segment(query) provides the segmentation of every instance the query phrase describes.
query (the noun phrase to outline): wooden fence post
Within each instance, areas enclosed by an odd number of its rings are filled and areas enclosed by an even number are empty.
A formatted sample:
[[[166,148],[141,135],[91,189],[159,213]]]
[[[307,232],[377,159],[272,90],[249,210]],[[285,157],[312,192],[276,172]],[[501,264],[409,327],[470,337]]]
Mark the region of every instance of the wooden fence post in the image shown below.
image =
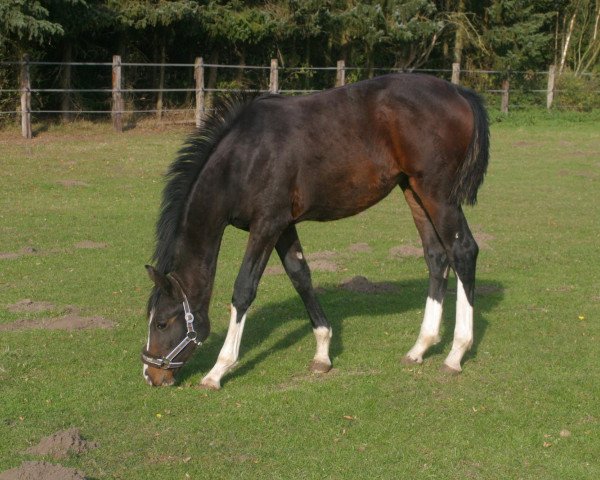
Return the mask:
[[[195,82],[195,96],[196,100],[195,119],[196,128],[200,128],[202,124],[204,113],[204,66],[202,57],[197,57],[195,60],[194,74]]]
[[[509,89],[510,83],[508,75],[503,81],[502,84],[501,108],[501,112],[507,114],[509,109]]]
[[[554,65],[550,65],[548,73],[547,96],[547,109],[550,110],[552,106],[554,98],[555,88],[555,80],[556,66]]]
[[[29,56],[25,54],[22,58],[20,83],[21,95],[21,120],[22,136],[27,139],[32,139],[31,116],[31,88],[29,72]]]
[[[271,59],[270,73],[269,90],[270,93],[277,93],[278,91],[278,60],[276,59]]]
[[[459,85],[460,81],[460,63],[453,63],[452,66],[452,72],[451,83],[458,85]]]
[[[335,86],[337,87],[346,85],[345,84],[345,62],[343,59],[337,61],[336,81]]]
[[[122,115],[123,107],[122,88],[121,59],[120,55],[114,55],[112,63],[112,108],[113,126],[118,133],[123,131]]]

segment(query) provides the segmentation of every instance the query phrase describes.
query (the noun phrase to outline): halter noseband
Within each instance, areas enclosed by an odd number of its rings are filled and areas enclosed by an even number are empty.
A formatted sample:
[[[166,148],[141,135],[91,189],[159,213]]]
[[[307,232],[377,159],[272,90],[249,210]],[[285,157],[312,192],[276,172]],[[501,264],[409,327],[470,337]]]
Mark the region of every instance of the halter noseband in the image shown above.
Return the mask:
[[[179,361],[175,362],[173,361],[181,351],[183,351],[191,342],[198,346],[202,345],[201,341],[197,339],[197,333],[194,328],[193,324],[194,320],[194,316],[190,308],[188,300],[179,283],[172,275],[171,277],[178,285],[183,297],[183,306],[187,330],[186,335],[180,343],[176,346],[164,357],[155,357],[145,350],[142,353],[141,358],[143,363],[163,369],[177,369],[184,365],[184,362]]]

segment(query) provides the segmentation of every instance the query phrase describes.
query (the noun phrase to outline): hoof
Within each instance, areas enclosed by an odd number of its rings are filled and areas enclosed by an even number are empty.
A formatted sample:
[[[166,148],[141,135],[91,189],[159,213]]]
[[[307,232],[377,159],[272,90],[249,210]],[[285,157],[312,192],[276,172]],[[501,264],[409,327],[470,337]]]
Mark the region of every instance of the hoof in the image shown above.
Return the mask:
[[[217,382],[211,379],[204,378],[198,386],[199,389],[218,390],[222,389],[221,388],[220,382]]]
[[[311,363],[309,368],[311,372],[316,373],[322,373],[322,374],[326,373],[330,371],[332,367],[332,365],[321,361],[313,360]]]
[[[417,359],[415,359],[407,355],[406,355],[402,358],[401,363],[408,366],[411,366],[418,365],[422,364],[422,358],[420,361]]]
[[[456,376],[460,374],[462,370],[451,367],[445,363],[444,363],[440,369],[441,372],[450,376]]]

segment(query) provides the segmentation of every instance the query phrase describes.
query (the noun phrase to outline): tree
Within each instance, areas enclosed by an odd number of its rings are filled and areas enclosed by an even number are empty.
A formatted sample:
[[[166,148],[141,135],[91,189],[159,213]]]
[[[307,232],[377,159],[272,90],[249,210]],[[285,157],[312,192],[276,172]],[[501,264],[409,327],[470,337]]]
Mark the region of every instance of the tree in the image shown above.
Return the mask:
[[[483,39],[487,48],[483,59],[488,68],[504,70],[546,69],[552,43],[552,36],[551,29],[553,13],[548,11],[544,1],[531,2],[527,0],[494,0],[486,10],[486,19],[483,24]]]
[[[108,0],[109,5],[116,15],[117,22],[127,31],[128,28],[138,31],[142,31],[151,37],[154,50],[153,59],[155,63],[159,63],[158,74],[158,79],[155,83],[158,89],[156,96],[156,105],[157,117],[161,119],[163,108],[163,90],[165,83],[165,64],[167,60],[167,46],[174,36],[177,25],[195,14],[198,9],[198,4],[190,0],[177,0],[173,1],[157,0],[130,0],[126,1]]]
[[[58,23],[48,20],[49,12],[40,1],[14,0],[6,0],[0,3],[0,48],[10,55],[21,56],[29,46],[40,46],[51,38],[57,36],[61,36],[65,33],[63,27]]]

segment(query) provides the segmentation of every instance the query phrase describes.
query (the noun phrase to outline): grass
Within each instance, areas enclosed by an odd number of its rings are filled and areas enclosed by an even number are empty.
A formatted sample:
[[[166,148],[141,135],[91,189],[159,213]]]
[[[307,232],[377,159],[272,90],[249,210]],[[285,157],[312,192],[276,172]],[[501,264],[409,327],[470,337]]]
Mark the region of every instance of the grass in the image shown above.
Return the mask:
[[[117,136],[108,126],[83,123],[53,127],[26,143],[13,128],[0,132],[2,175],[0,179],[0,252],[17,252],[29,245],[39,252],[0,261],[0,324],[48,314],[11,314],[6,307],[24,298],[54,303],[56,315],[75,304],[84,315],[101,315],[117,322],[113,330],[0,332],[0,472],[35,458],[23,452],[44,436],[74,425],[101,447],[59,462],[99,479],[282,478],[583,479],[599,478],[600,374],[600,239],[599,164],[600,136],[595,119],[513,118],[493,124],[491,168],[479,196],[479,206],[466,212],[473,231],[486,234],[488,246],[479,255],[478,284],[484,287],[476,303],[476,342],[460,377],[447,378],[438,370],[451,345],[455,296],[447,299],[442,343],[434,348],[421,367],[405,367],[399,361],[416,339],[423,311],[427,285],[426,266],[421,258],[390,259],[390,247],[419,242],[412,220],[399,192],[357,217],[329,224],[303,223],[298,230],[307,252],[334,250],[343,268],[340,272],[313,272],[314,283],[326,287],[320,298],[334,328],[332,354],[335,370],[325,377],[309,375],[307,366],[314,352],[314,340],[303,306],[284,276],[264,276],[248,320],[239,367],[224,380],[221,392],[207,392],[193,388],[215,361],[226,331],[232,286],[243,252],[246,234],[229,228],[223,243],[211,311],[213,334],[182,373],[181,383],[175,388],[149,388],[142,380],[139,353],[146,339],[145,304],[150,284],[142,267],[150,257],[163,173],[185,136],[185,128],[139,128]],[[400,292],[375,295],[356,294],[332,288],[343,280],[361,274],[373,281],[391,281]],[[369,242],[372,253],[350,253],[347,247],[358,242]],[[79,249],[74,245],[83,241],[105,242],[106,249]],[[86,186],[61,186],[64,180],[84,182]]]

